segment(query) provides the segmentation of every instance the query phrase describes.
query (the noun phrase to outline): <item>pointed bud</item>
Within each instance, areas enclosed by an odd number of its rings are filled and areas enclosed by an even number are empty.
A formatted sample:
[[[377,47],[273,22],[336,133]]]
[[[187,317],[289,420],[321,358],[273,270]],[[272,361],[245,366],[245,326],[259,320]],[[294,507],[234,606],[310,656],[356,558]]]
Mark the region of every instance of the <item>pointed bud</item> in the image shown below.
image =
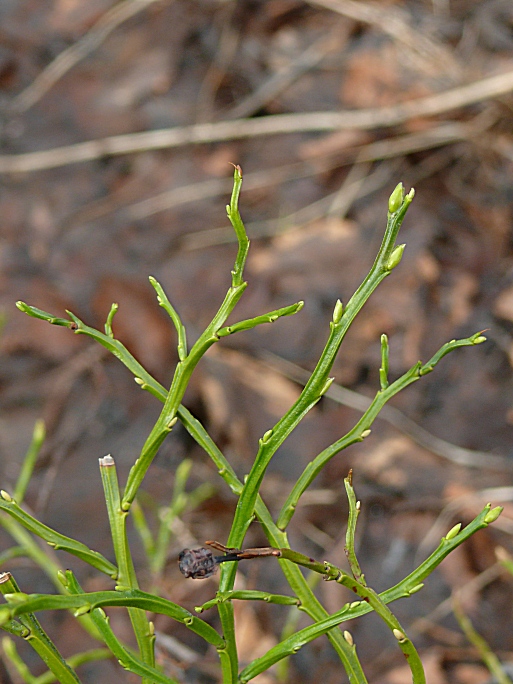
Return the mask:
[[[338,324],[340,321],[342,317],[343,313],[343,304],[340,299],[338,299],[335,306],[333,314],[333,319],[332,319],[334,324]]]
[[[59,581],[64,587],[68,587],[68,580],[65,573],[61,570],[57,570],[57,577]]]
[[[268,442],[271,438],[273,434],[273,430],[271,429],[267,431],[266,431],[263,436],[261,440],[262,443],[264,444]]]
[[[398,641],[402,641],[406,640],[406,637],[404,633],[397,629],[394,629],[392,630],[395,637]]]
[[[390,271],[394,269],[400,262],[402,258],[405,247],[405,244],[402,244],[395,247],[390,256],[387,262],[386,266],[386,270]]]
[[[488,524],[493,523],[499,517],[503,510],[503,507],[499,506],[497,506],[489,511],[486,515],[484,519],[484,522]]]
[[[458,523],[450,529],[446,536],[446,540],[451,540],[457,536],[461,529],[461,523]]]
[[[399,210],[402,205],[404,198],[404,189],[402,184],[400,181],[392,193],[389,198],[388,209],[390,214],[392,214]]]
[[[349,645],[352,646],[353,646],[354,642],[353,638],[350,632],[346,630],[343,633],[344,638]]]
[[[319,394],[322,396],[326,393],[332,384],[335,378],[333,377],[328,377],[324,385]]]

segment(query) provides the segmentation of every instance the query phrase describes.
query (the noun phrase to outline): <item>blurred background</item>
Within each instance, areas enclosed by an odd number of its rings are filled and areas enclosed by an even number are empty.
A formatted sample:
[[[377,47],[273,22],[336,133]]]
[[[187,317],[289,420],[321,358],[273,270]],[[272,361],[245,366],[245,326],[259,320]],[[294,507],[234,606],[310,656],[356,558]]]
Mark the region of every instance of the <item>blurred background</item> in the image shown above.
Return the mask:
[[[113,558],[97,459],[111,452],[123,482],[161,409],[158,400],[139,389],[128,371],[92,341],[21,314],[14,305],[20,299],[60,317],[68,308],[91,326],[102,329],[112,302],[120,303],[113,332],[161,383],[168,386],[177,359],[174,332],[147,279],[151,274],[161,282],[194,341],[217,309],[229,285],[237,245],[225,214],[235,162],[245,174],[240,206],[252,244],[246,270],[249,285],[233,320],[255,316],[302,299],[306,305],[298,315],[222,340],[199,365],[183,402],[203,423],[241,477],[250,470],[259,437],[291,406],[324,346],[335,301],[347,301],[371,266],[384,232],[388,196],[399,181],[417,191],[398,240],[407,244],[402,263],[374,294],[349,333],[334,368],[335,382],[359,394],[324,398],[286,442],[272,462],[261,492],[271,511],[277,512],[306,463],[359,420],[358,401],[379,389],[380,334],[390,336],[390,378],[395,379],[419,359],[426,361],[444,342],[485,329],[488,343],[449,355],[432,374],[397,396],[364,443],[337,455],[307,493],[289,528],[293,549],[343,565],[347,505],[342,481],[351,467],[362,511],[359,523],[359,558],[369,583],[381,592],[401,579],[435,548],[441,536],[456,522],[468,523],[488,501],[507,506],[503,518],[452,554],[414,598],[393,607],[422,653],[430,684],[481,684],[490,677],[459,629],[446,599],[466,584],[464,608],[502,661],[513,659],[512,580],[495,561],[496,545],[512,551],[513,325],[513,4],[508,0],[416,0],[368,2],[349,0],[53,0],[3,0],[0,4],[0,269],[0,474],[2,488],[11,492],[37,418],[45,418],[48,434],[27,497],[27,506],[44,522]],[[161,594],[190,609],[215,595],[216,578],[197,583],[180,576],[175,559],[182,548],[212,539],[226,541],[236,501],[206,456],[178,426],[163,445],[143,485],[149,510],[168,503],[177,465],[187,456],[194,464],[187,489],[210,483],[209,497],[176,521]],[[219,682],[216,656],[190,633],[160,616],[158,657],[168,673],[184,682]],[[349,625],[370,682],[386,684],[410,682],[401,654],[378,619],[367,616]],[[246,663],[276,643],[287,618],[286,608],[242,602],[236,607],[241,661]],[[300,651],[280,681],[341,683],[348,680],[324,637]],[[240,565],[240,586],[287,593],[277,562],[267,559]],[[43,622],[66,656],[90,644],[69,615],[43,615]],[[9,564],[24,592],[53,591],[47,577],[24,559]],[[61,562],[75,568],[86,590],[111,587],[99,574],[62,554]],[[331,613],[351,599],[340,587],[321,582],[316,591]],[[112,681],[121,674],[116,664],[105,663],[81,669],[84,682]],[[247,546],[266,545],[256,522],[247,536]],[[135,534],[134,549],[145,582],[144,555]],[[122,613],[112,612],[113,625],[126,637]],[[34,673],[43,670],[28,650],[25,654]],[[265,684],[280,680],[273,670],[259,678]],[[2,531],[2,550],[13,543]]]

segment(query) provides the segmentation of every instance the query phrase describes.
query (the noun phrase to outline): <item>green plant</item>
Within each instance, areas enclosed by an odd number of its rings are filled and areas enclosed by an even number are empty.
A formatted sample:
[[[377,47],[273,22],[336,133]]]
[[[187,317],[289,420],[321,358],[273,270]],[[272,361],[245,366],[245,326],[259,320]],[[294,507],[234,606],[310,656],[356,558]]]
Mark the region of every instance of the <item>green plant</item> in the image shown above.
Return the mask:
[[[165,405],[129,474],[124,490],[120,491],[114,460],[109,455],[99,460],[116,564],[78,541],[59,534],[32,517],[20,505],[41,436],[40,427],[13,497],[2,490],[0,500],[1,522],[18,543],[17,552],[28,555],[45,570],[58,589],[60,594],[24,594],[9,572],[0,576],[0,588],[8,603],[0,608],[0,626],[7,632],[27,640],[46,662],[50,672],[36,679],[23,666],[11,640],[4,641],[4,651],[27,682],[51,681],[51,674],[64,683],[79,681],[73,667],[83,659],[104,657],[109,651],[126,669],[140,676],[144,682],[175,682],[156,667],[154,655],[154,628],[146,613],[165,614],[183,624],[217,649],[224,684],[248,681],[324,633],[328,637],[351,682],[364,683],[366,679],[350,633],[337,627],[373,609],[390,629],[392,637],[406,656],[414,683],[425,682],[422,664],[415,647],[387,604],[420,591],[425,579],[453,549],[498,517],[502,509],[488,506],[466,527],[454,526],[441,541],[437,549],[401,582],[378,595],[366,582],[355,555],[354,534],[360,508],[349,476],[345,482],[350,508],[346,544],[351,574],[326,562],[321,563],[290,549],[287,528],[303,493],[332,457],[350,445],[364,440],[381,408],[393,396],[431,371],[445,355],[460,347],[478,345],[486,339],[480,334],[446,343],[426,364],[419,362],[394,382],[388,380],[388,341],[384,334],[381,339],[382,361],[379,373],[380,387],[370,405],[355,427],[312,459],[291,490],[275,520],[258,494],[268,465],[279,447],[328,389],[333,379],[329,374],[341,344],[353,320],[377,286],[400,263],[405,244],[396,245],[397,234],[415,193],[405,193],[400,183],[389,199],[388,218],[383,241],[372,268],[346,306],[336,303],[326,344],[316,367],[296,402],[276,424],[263,435],[250,472],[243,483],[200,423],[181,403],[191,374],[204,353],[221,338],[301,311],[302,302],[227,326],[226,322],[247,286],[242,276],[250,244],[237,207],[243,177],[239,167],[235,167],[233,192],[226,212],[238,238],[238,250],[227,295],[207,328],[189,350],[184,325],[158,282],[150,278],[160,304],[169,315],[177,333],[178,362],[169,391],[159,384],[113,335],[112,323],[118,305],[112,305],[103,333],[88,326],[69,311],[69,319],[59,318],[19,301],[16,306],[27,314],[92,338],[112,352],[132,373],[137,383]],[[185,483],[190,465],[184,463],[177,471],[173,496],[157,535],[153,537],[136,497],[157,450],[179,419],[214,463],[219,474],[236,498],[235,513],[227,545],[237,553],[255,516],[259,520],[291,590],[290,596],[274,595],[264,591],[234,591],[236,562],[222,562],[220,584],[216,596],[193,613],[155,593],[140,590],[127,538],[127,519],[132,512],[154,574],[161,572],[169,540],[169,521],[183,511]],[[293,630],[265,654],[240,670],[235,639],[233,600],[260,600],[296,607],[310,616],[313,624],[300,630]],[[84,627],[106,645],[106,649],[64,660],[34,617],[38,610],[72,610]],[[45,540],[51,547],[73,554],[106,575],[116,586],[110,590],[84,593],[71,571],[64,571],[41,551],[27,531]],[[316,597],[300,566],[349,588],[356,594],[356,600],[330,615]],[[123,605],[129,613],[139,651],[135,654],[114,635],[103,608]],[[221,626],[220,633],[197,614],[213,606],[218,610]],[[208,493],[195,490],[196,501]]]

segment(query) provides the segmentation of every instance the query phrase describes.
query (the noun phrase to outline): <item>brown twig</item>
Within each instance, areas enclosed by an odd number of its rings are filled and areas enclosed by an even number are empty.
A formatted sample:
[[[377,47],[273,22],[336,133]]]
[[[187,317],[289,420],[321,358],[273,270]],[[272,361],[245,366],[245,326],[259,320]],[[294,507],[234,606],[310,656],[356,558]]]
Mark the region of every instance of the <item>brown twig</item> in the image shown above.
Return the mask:
[[[436,41],[413,29],[406,17],[405,13],[398,8],[388,5],[384,7],[378,3],[369,3],[353,0],[307,0],[309,4],[321,7],[361,22],[378,27],[398,43],[405,45],[411,56],[416,57],[417,66],[433,73],[446,73],[450,72],[453,76],[460,73],[460,68],[449,51]]]
[[[316,112],[276,115],[251,119],[241,119],[114,136],[48,150],[21,154],[0,156],[0,173],[20,173],[52,168],[118,155],[197,144],[298,132],[329,131],[344,129],[369,130],[378,127],[389,127],[399,125],[417,117],[433,116],[476,103],[499,97],[513,90],[513,70],[473,82],[444,92],[386,107],[337,112]]]
[[[303,75],[320,64],[340,43],[340,27],[339,26],[328,36],[324,35],[318,39],[296,58],[275,73],[259,87],[225,114],[224,118],[233,119],[249,117],[263,107],[270,101],[274,99]]]
[[[343,149],[322,157],[246,174],[244,178],[244,190],[259,189],[272,186],[285,181],[306,177],[357,161],[363,163],[396,157],[414,152],[435,148],[470,138],[482,130],[482,127],[475,127],[472,122],[467,124],[453,123],[442,124],[423,132],[397,136],[375,142]],[[129,205],[121,209],[130,220],[140,220],[161,212],[187,203],[218,196],[231,190],[230,179],[224,178],[204,181],[174,188]],[[100,208],[91,211],[91,217],[86,213],[79,216],[80,221],[92,220],[110,212],[111,200],[102,212]]]
[[[158,0],[123,0],[106,12],[82,38],[58,55],[12,102],[9,109],[11,113],[18,114],[24,113],[45,95],[54,85],[60,79],[78,63],[99,47],[112,32],[122,23]]]

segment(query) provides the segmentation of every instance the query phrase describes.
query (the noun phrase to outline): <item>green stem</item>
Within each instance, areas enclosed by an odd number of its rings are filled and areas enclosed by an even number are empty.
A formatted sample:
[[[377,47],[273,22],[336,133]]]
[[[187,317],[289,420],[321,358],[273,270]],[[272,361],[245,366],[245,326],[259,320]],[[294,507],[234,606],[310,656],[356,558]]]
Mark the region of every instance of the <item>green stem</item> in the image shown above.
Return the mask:
[[[252,518],[257,497],[267,467],[275,452],[301,420],[319,400],[327,388],[328,376],[346,333],[355,317],[373,292],[397,264],[397,260],[392,258],[396,253],[395,241],[406,212],[413,198],[413,191],[403,199],[399,208],[388,216],[386,231],[376,259],[366,278],[351,299],[342,315],[337,315],[335,320],[330,323],[331,330],[328,340],[315,369],[296,402],[274,427],[265,434],[259,443],[259,449],[239,500],[228,541],[229,546],[240,547]],[[225,591],[234,588],[225,583],[227,574],[222,579],[221,591]]]
[[[19,621],[24,629],[22,636],[38,654],[49,669],[62,684],[80,684],[80,681],[74,671],[61,655],[51,640],[41,626],[33,611],[28,611],[19,617]],[[0,577],[0,591],[12,601],[19,597],[25,596],[20,590],[13,576],[9,573],[3,573]]]
[[[109,620],[102,608],[97,607],[90,610],[90,617],[102,639],[108,648],[124,669],[134,673],[144,678],[148,681],[154,681],[160,684],[179,684],[176,680],[165,676],[157,669],[144,663],[121,644],[110,627]],[[71,571],[67,570],[64,577],[64,581],[67,589],[70,594],[78,595],[85,594]]]
[[[324,634],[330,635],[330,630],[348,620],[353,620],[371,611],[371,606],[365,601],[360,601],[344,606],[341,610],[318,621],[313,625],[304,628],[270,649],[264,656],[255,660],[242,671],[240,677],[242,681],[248,681],[282,659],[296,653],[302,647]],[[491,505],[487,504],[481,513],[470,523],[464,528],[458,532],[443,538],[438,547],[422,564],[395,586],[379,594],[379,598],[386,604],[399,599],[410,597],[423,587],[422,583],[451,552],[479,530],[485,528],[500,516],[501,506],[491,509]],[[331,571],[332,566],[319,564],[319,571],[323,565],[322,574],[336,576],[337,569]]]
[[[120,494],[114,460],[110,455],[100,459],[100,470],[107,508],[114,550],[118,567],[118,585],[126,589],[138,589],[138,583],[127,537],[126,524],[128,512],[121,509]],[[128,611],[138,645],[142,661],[150,667],[155,668],[154,646],[155,639],[152,625],[148,620],[144,610],[129,606]],[[151,680],[144,678],[143,683],[150,684]]]
[[[308,464],[294,485],[281,510],[276,524],[281,530],[285,530],[294,514],[298,502],[303,493],[331,459],[342,450],[355,443],[361,442],[364,438],[370,434],[370,429],[374,421],[385,404],[395,395],[433,370],[437,363],[446,355],[456,349],[466,346],[472,346],[482,343],[485,339],[480,332],[468,338],[452,341],[443,345],[427,363],[418,362],[403,375],[383,390],[378,391],[370,405],[355,426],[345,435],[325,449]],[[233,546],[239,545],[233,542]]]
[[[117,577],[117,568],[109,561],[98,552],[92,550],[82,543],[58,533],[40,522],[21,508],[13,498],[6,492],[2,490],[0,493],[0,510],[2,510],[28,530],[45,540],[50,546],[56,550],[62,549],[71,554],[80,558],[97,569],[113,578]]]
[[[19,476],[14,489],[14,499],[20,503],[23,501],[27,487],[31,478],[34,467],[38,456],[45,439],[46,434],[45,425],[43,420],[37,420],[34,427],[32,440],[23,462]]]

